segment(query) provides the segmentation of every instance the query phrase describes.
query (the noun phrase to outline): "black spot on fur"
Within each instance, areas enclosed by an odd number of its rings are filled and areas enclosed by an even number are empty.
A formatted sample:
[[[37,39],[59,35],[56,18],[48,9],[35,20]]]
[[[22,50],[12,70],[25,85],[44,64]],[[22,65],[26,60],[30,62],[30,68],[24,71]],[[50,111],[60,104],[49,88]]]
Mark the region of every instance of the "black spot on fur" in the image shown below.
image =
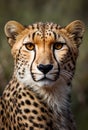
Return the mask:
[[[29,113],[31,111],[27,108],[25,109],[24,110],[25,113]]]
[[[38,114],[38,113],[36,110],[32,110],[32,111],[34,114]]]
[[[31,104],[30,100],[25,100],[25,102],[27,105],[31,105]]]

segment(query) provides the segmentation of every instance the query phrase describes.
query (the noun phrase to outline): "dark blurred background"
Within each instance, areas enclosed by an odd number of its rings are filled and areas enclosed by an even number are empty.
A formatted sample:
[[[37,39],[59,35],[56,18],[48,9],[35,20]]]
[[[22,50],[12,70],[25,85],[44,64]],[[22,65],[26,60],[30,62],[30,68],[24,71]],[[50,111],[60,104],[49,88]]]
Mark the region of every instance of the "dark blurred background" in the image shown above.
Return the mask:
[[[57,23],[63,26],[64,26],[75,20],[79,19],[83,21],[85,23],[86,27],[86,31],[84,36],[83,43],[80,48],[80,57],[78,58],[76,71],[75,76],[73,82],[72,102],[72,108],[77,124],[78,129],[76,130],[88,130],[88,28],[88,1],[86,0],[40,0],[0,0],[0,95],[1,95],[5,86],[8,82],[11,77],[13,69],[13,61],[12,57],[10,53],[10,48],[7,42],[4,32],[4,26],[7,21],[11,20],[15,20],[25,25],[28,25],[32,23],[40,21],[44,22],[51,21],[55,23]]]

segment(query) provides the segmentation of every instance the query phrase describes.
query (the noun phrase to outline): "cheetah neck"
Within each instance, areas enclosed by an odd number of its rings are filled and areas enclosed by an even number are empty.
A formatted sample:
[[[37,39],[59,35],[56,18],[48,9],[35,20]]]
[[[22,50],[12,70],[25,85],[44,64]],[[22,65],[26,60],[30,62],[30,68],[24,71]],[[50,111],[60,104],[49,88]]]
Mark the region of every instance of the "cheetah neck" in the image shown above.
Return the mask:
[[[36,89],[34,89],[30,86],[25,86],[23,83],[19,82],[15,76],[13,76],[11,82],[13,82],[13,87],[14,85],[15,80],[19,85],[19,87],[15,89],[19,89],[18,90],[23,87],[27,87],[37,95],[41,97],[42,97],[43,101],[51,108],[53,108],[51,109],[55,112],[61,112],[63,108],[64,110],[68,109],[68,105],[70,105],[70,101],[71,89],[71,84],[70,86],[66,84],[64,80],[57,81],[54,85],[50,87],[46,86],[42,88],[43,87],[39,88],[38,86],[35,86]]]
[[[62,84],[61,82],[59,83],[53,84],[55,85],[50,88],[46,87],[45,87],[39,91],[37,91],[39,95],[39,93],[42,95],[44,96],[42,96],[44,101],[47,103],[50,108],[52,108],[52,109],[57,115],[58,112],[62,112],[62,109],[67,110],[68,109],[68,105],[70,105],[70,101],[71,95],[70,97],[71,93],[71,83],[70,86],[66,84],[62,81]]]
[[[38,87],[39,86],[34,86],[38,89],[34,89],[30,87],[32,86],[25,86],[23,83],[19,82],[15,76],[13,76],[11,81],[10,81],[8,86],[6,88],[8,91],[8,87],[10,92],[13,88],[14,89],[15,86],[16,90],[19,90],[25,87],[29,87],[27,88],[29,89],[35,93],[35,95],[37,95],[41,97],[42,97],[42,99],[48,106],[48,107],[52,109],[55,113],[63,111],[61,110],[63,109],[65,110],[68,109],[68,105],[70,105],[70,96],[71,86],[67,85],[64,81],[58,82],[55,83],[57,84],[53,84],[55,85],[50,87],[46,86],[42,88],[42,86],[39,90]],[[16,83],[16,84],[13,83],[17,82]],[[9,85],[12,84],[11,86]]]
[[[46,88],[46,86],[43,88],[35,90],[37,91],[33,90],[39,95],[40,95],[41,98],[42,96],[43,101],[47,104],[48,108],[52,110],[50,111],[53,111],[53,118],[52,116],[54,123],[54,129],[57,130],[61,127],[61,130],[65,130],[69,125],[70,123],[72,127],[73,126],[74,126],[73,130],[77,129],[75,128],[75,124],[72,116],[71,108],[70,104],[71,105],[70,101],[71,99],[71,84],[67,84],[63,81],[59,82],[56,82],[56,84],[50,88],[47,86]],[[62,127],[63,125],[65,129],[62,129]],[[58,123],[61,121],[61,124]]]
[[[58,120],[60,119],[62,123],[66,125],[66,126],[63,127],[65,128],[68,126],[65,124],[69,124],[70,120],[74,120],[73,119],[71,116],[70,103],[70,96],[69,98],[71,86],[66,85],[63,81],[63,84],[59,83],[61,84],[57,83],[59,84],[51,87],[53,88],[49,89],[48,87],[43,87],[45,88],[41,89],[35,91],[29,87],[27,86],[26,86],[18,81],[16,78],[16,77],[13,76],[12,80],[10,81],[8,85],[4,91],[3,96],[4,96],[6,100],[11,100],[11,97],[13,101],[16,96],[16,91],[19,94],[21,90],[24,91],[25,91],[24,87],[25,88],[27,89],[27,87],[28,87],[28,91],[31,91],[34,95],[35,93],[35,96],[38,100],[38,96],[40,101],[40,98],[45,105],[46,103],[47,108],[53,112],[53,115],[52,120],[54,120],[54,127],[56,130],[63,124],[58,124]],[[72,122],[71,126],[72,124],[73,126],[73,121]],[[9,97],[8,95],[9,93]]]

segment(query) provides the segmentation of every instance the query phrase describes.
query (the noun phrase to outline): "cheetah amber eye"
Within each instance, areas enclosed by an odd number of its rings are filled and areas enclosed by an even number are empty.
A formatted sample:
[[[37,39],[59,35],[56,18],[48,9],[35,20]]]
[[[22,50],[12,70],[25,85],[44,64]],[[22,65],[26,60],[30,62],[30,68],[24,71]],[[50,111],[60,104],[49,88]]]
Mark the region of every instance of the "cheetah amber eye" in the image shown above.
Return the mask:
[[[54,49],[60,50],[63,46],[64,44],[60,42],[56,42],[54,45]]]
[[[29,50],[31,51],[34,50],[35,47],[33,43],[30,42],[30,43],[25,44],[25,47]]]

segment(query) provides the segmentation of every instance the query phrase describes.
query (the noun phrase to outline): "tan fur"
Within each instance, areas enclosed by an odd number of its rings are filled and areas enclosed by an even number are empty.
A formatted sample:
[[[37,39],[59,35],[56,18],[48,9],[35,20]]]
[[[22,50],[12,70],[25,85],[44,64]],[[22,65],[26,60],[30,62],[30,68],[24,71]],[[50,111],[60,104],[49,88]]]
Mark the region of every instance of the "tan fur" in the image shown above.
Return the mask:
[[[65,27],[62,27],[56,24],[50,23],[41,23],[41,22],[25,27],[19,23],[15,21],[9,21],[5,26],[5,33],[8,39],[8,42],[11,47],[11,52],[13,56],[14,60],[14,70],[12,78],[6,87],[0,100],[0,130],[76,130],[75,123],[72,114],[70,104],[71,86],[71,82],[74,74],[76,61],[78,54],[78,48],[81,43],[85,28],[83,22],[79,20],[76,20],[71,23]]]

